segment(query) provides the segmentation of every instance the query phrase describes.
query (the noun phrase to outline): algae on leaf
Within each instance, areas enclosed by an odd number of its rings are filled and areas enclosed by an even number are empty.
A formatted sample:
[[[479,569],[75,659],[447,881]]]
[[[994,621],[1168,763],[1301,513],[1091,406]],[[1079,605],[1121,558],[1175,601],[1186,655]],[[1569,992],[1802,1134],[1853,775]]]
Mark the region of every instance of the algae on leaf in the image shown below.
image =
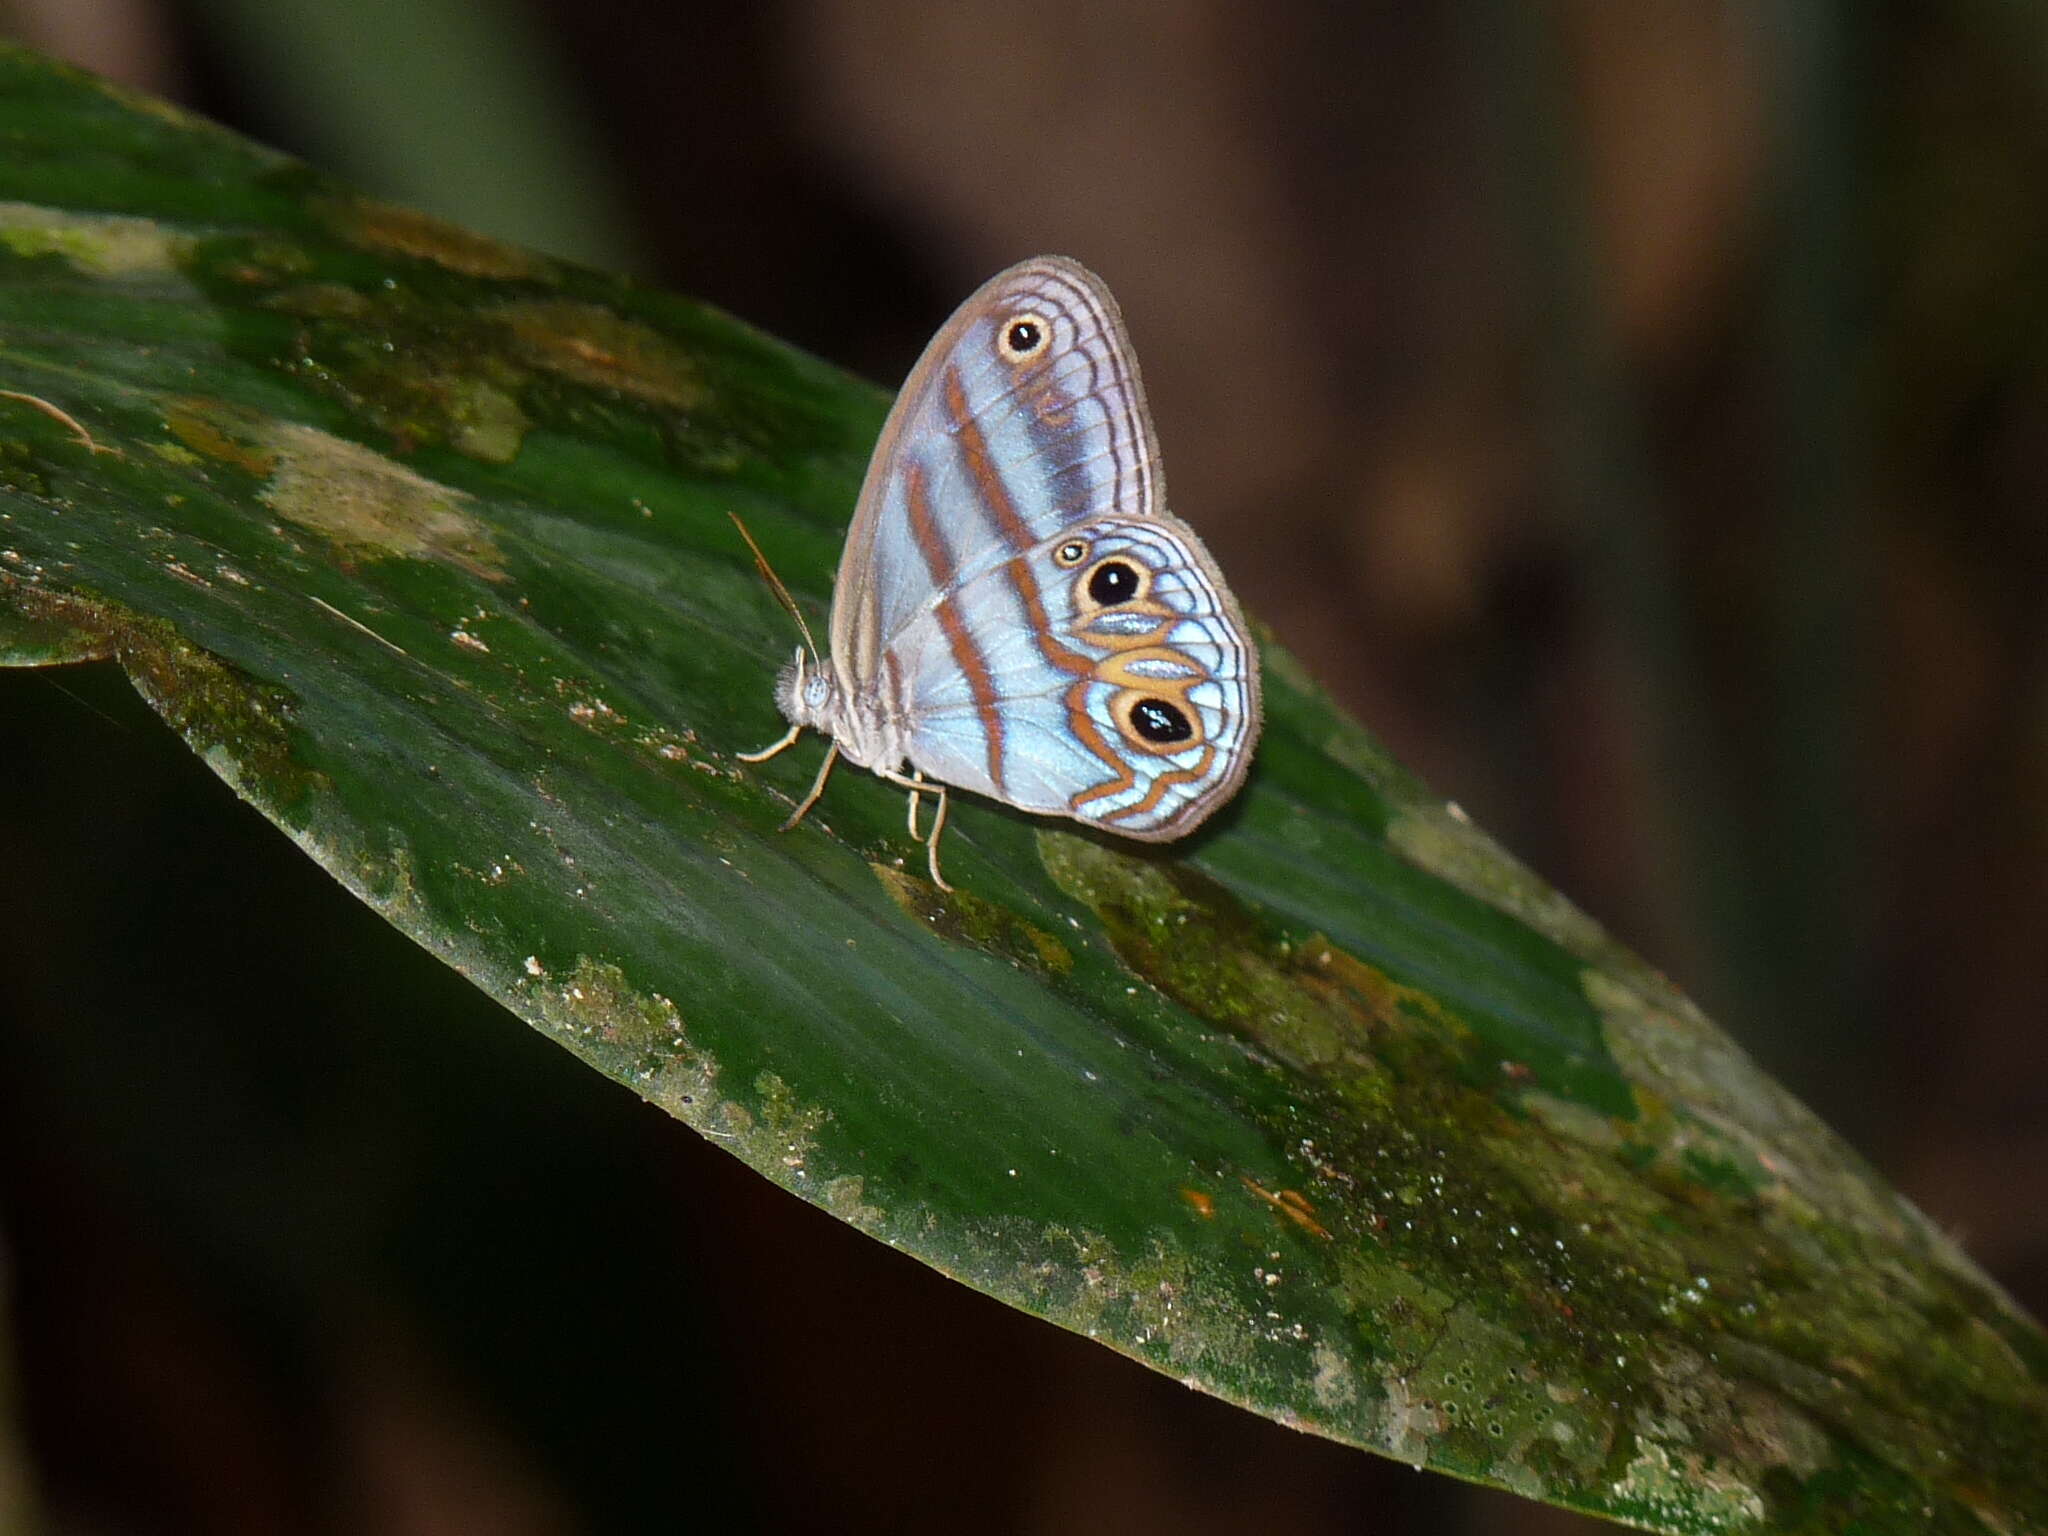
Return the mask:
[[[848,774],[800,831],[774,834],[816,760],[738,761],[777,732],[769,676],[788,639],[726,517],[739,510],[802,601],[818,614],[886,397],[709,310],[358,198],[307,169],[15,51],[0,54],[0,406],[0,655],[15,665],[110,657],[219,774],[363,900],[533,1026],[806,1199],[976,1287],[1269,1417],[1412,1462],[1659,1530],[2003,1531],[2048,1528],[2048,1341],[1986,1278],[1657,975],[1410,778],[1270,645],[1267,736],[1243,798],[1189,845],[1143,849],[963,801],[947,849],[952,896],[926,881],[895,790]]]

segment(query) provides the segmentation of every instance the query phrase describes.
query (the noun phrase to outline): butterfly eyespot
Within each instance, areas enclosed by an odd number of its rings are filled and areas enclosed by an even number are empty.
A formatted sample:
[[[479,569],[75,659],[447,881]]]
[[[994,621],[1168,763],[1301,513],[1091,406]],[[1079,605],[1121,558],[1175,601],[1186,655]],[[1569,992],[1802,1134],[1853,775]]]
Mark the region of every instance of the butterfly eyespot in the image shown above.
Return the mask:
[[[1013,363],[1021,363],[1038,354],[1045,346],[1050,330],[1044,319],[1034,312],[1013,317],[1006,323],[1000,333],[998,347],[1004,359]]]
[[[1185,713],[1174,704],[1157,698],[1143,698],[1132,706],[1129,715],[1131,728],[1147,742],[1163,744],[1189,740],[1194,734],[1194,727]]]
[[[1102,607],[1114,606],[1128,601],[1138,593],[1141,583],[1137,572],[1130,564],[1112,559],[1099,565],[1088,578],[1087,589],[1090,599]]]
[[[1060,545],[1054,552],[1055,563],[1066,568],[1071,568],[1079,565],[1087,559],[1090,546],[1082,540],[1070,540]]]

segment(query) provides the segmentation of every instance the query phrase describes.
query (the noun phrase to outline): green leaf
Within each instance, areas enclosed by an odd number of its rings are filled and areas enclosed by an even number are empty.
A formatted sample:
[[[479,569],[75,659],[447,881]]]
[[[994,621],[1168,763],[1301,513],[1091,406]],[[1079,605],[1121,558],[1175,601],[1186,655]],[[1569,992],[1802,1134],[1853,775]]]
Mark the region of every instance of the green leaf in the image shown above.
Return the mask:
[[[1269,727],[1249,789],[1210,832],[1160,853],[963,801],[945,845],[952,897],[927,882],[896,791],[847,771],[800,830],[776,834],[820,747],[750,768],[736,755],[779,734],[769,679],[793,639],[725,517],[737,510],[816,619],[886,397],[704,308],[381,206],[205,124],[12,51],[0,59],[0,599],[0,657],[21,665],[110,657],[218,773],[365,902],[537,1028],[805,1198],[967,1283],[1269,1417],[1410,1461],[1659,1530],[2018,1530],[2048,1527],[2048,1340],[1939,1233],[1651,971],[1409,777],[1269,644]]]

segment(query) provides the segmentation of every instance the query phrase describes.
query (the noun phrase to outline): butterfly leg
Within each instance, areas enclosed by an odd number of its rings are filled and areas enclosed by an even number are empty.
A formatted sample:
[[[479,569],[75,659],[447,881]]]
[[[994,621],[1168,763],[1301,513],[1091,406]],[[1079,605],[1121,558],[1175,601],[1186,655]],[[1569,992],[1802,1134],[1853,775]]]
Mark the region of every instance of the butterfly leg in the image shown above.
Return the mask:
[[[918,815],[922,790],[925,780],[921,770],[914,769],[911,776],[913,783],[908,795],[907,828],[910,836],[921,841],[921,835],[918,829]]]
[[[787,831],[795,827],[821,797],[830,772],[840,751],[836,741],[831,745],[809,792],[791,815],[778,830]]]
[[[927,845],[929,869],[934,882],[941,890],[951,893],[953,888],[943,877],[939,869],[938,850],[939,839],[946,823],[949,800],[947,788],[942,785],[937,789],[937,805],[933,824]]]
[[[916,836],[915,809],[919,795],[934,793],[938,802],[931,832],[924,839],[928,853],[928,864],[933,881],[941,890],[951,893],[955,889],[942,877],[938,857],[938,843],[946,822],[949,801],[947,787],[942,784],[934,785],[919,772],[913,777],[894,771],[883,772],[877,769],[879,776],[909,791],[911,798],[911,833]]]
[[[804,727],[792,725],[786,734],[767,748],[753,752],[736,753],[738,760],[750,763],[762,762],[774,757],[795,743]]]

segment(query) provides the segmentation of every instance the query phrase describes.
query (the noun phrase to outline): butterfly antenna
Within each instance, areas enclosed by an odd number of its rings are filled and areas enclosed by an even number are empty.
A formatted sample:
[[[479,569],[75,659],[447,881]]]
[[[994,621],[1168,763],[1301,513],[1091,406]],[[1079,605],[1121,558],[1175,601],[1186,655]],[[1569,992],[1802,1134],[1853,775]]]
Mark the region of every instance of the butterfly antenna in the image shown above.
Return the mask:
[[[751,552],[757,569],[779,602],[794,620],[814,661],[820,660],[818,649],[805,619],[785,585],[769,564],[759,546],[738,514],[729,510],[728,514]]]

